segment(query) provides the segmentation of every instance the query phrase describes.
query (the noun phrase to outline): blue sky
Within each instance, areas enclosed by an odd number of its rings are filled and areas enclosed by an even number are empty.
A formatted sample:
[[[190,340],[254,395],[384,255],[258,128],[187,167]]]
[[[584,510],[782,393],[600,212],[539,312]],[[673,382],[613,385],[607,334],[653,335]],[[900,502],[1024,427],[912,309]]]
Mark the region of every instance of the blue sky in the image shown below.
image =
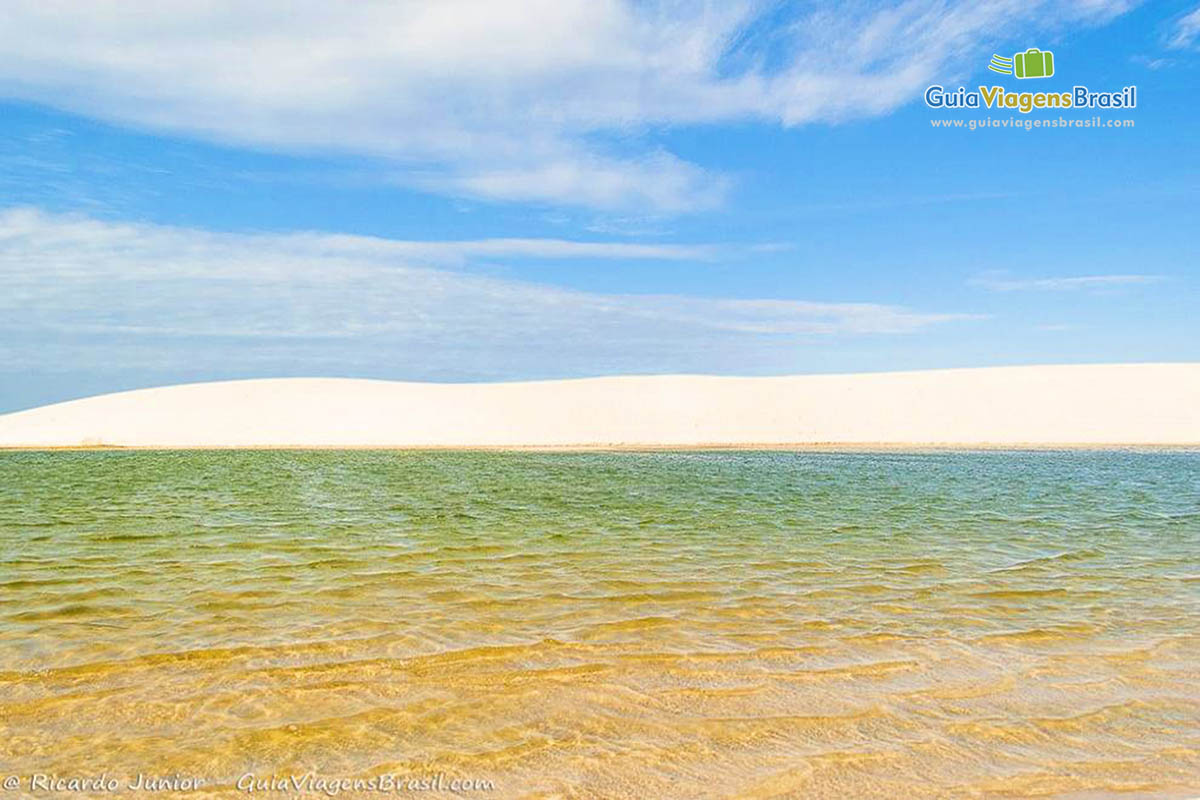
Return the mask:
[[[68,14],[39,3],[14,2],[0,44],[0,412],[108,391],[188,381],[288,375],[327,375],[449,381],[534,379],[622,373],[782,374],[1046,363],[1198,360],[1198,254],[1200,7],[1190,3],[1102,2],[700,3],[448,0],[440,3],[258,4],[253,15],[232,3],[84,4]],[[1031,91],[1138,87],[1138,108],[1100,113],[1136,123],[1123,129],[933,129],[931,119],[1022,116],[1012,111],[933,111],[921,99],[929,84]],[[989,57],[1035,46],[1055,52],[1057,75],[1025,82],[986,71]]]

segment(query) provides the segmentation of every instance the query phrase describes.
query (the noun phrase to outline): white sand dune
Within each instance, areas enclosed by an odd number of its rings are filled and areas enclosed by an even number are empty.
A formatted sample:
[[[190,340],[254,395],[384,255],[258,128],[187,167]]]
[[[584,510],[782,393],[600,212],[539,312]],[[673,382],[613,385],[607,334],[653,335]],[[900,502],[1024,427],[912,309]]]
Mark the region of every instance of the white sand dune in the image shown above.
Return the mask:
[[[846,375],[745,378],[738,377],[654,376],[489,384],[435,384],[343,379],[272,379],[193,384],[104,395],[0,416],[0,447],[126,446],[137,447],[368,446],[394,447],[787,445],[791,444],[1002,445],[1200,444],[1200,363],[990,368]]]

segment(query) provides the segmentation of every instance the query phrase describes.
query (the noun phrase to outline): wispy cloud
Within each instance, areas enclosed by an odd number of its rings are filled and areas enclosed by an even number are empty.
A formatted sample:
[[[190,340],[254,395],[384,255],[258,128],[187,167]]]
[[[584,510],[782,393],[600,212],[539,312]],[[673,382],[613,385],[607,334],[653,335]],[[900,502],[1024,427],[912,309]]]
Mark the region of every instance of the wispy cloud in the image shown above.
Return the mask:
[[[375,258],[404,258],[410,262],[442,265],[447,264],[463,264],[481,259],[504,258],[569,260],[591,259],[637,261],[711,261],[722,255],[728,256],[741,249],[708,244],[647,244],[620,242],[596,242],[543,238],[496,238],[473,240],[424,241],[420,240],[400,241],[371,237],[328,234],[295,233],[285,236],[271,236],[259,237],[276,247],[291,249],[308,254],[358,255]],[[753,253],[755,245],[743,249]]]
[[[431,0],[427,2],[318,2],[205,0],[73,4],[70,14],[43,0],[9,0],[0,32],[0,89],[4,94],[124,124],[294,152],[337,151],[381,158],[392,176],[429,190],[485,198],[670,214],[720,205],[730,188],[730,179],[654,145],[652,133],[671,127],[755,120],[788,126],[885,114],[916,97],[927,82],[963,74],[997,40],[1009,34],[1105,22],[1133,5],[1131,0],[906,0],[881,4],[855,0],[829,7],[747,0],[714,3],[683,0]]]
[[[1167,38],[1167,46],[1172,49],[1184,49],[1192,47],[1200,37],[1200,6],[1197,7],[1180,17],[1173,26]]]
[[[1071,291],[1112,289],[1129,286],[1154,283],[1164,280],[1163,276],[1143,274],[1126,274],[1031,278],[1013,278],[1005,277],[1004,273],[988,273],[971,279],[970,284],[993,291],[1001,292],[1016,291]]]
[[[304,374],[373,374],[400,377],[508,378],[607,372],[786,370],[806,344],[834,337],[906,334],[970,316],[879,304],[593,293],[478,274],[469,269],[471,259],[501,254],[528,257],[683,258],[711,256],[710,246],[637,246],[551,240],[498,240],[434,243],[319,234],[233,234],[139,224],[121,224],[18,208],[0,213],[0,360],[8,370],[29,366],[69,369],[100,363],[130,368],[168,368],[252,372],[259,367]],[[467,268],[447,269],[428,265],[444,257],[465,261]]]
[[[1151,57],[1143,55],[1135,55],[1130,58],[1131,62],[1142,66],[1149,70],[1156,71],[1172,65],[1172,60],[1167,58],[1157,57]]]

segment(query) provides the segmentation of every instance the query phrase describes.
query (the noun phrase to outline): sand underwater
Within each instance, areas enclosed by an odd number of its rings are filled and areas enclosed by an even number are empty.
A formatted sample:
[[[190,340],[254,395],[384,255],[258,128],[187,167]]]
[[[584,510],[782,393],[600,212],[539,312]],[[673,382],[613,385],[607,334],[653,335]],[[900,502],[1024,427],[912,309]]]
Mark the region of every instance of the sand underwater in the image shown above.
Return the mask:
[[[392,775],[431,783],[396,793],[427,797],[551,798],[1186,797],[1200,793],[1200,455],[1194,451],[781,452],[507,453],[358,451],[0,452],[0,771],[13,776],[196,779],[189,797],[298,796],[268,782],[296,775],[346,783],[340,796],[380,796],[358,781]]]

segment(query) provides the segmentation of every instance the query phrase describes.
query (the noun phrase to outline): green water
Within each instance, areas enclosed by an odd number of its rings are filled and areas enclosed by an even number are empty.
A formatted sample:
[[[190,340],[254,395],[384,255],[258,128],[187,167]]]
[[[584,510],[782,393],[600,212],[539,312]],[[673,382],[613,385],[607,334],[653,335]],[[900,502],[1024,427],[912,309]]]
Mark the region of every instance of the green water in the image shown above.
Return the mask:
[[[0,452],[0,771],[202,775],[212,796],[235,796],[238,776],[301,768],[336,776],[442,771],[493,782],[492,797],[1190,796],[1200,791],[1200,453],[1183,451],[866,453],[782,452],[531,453],[525,452]]]

